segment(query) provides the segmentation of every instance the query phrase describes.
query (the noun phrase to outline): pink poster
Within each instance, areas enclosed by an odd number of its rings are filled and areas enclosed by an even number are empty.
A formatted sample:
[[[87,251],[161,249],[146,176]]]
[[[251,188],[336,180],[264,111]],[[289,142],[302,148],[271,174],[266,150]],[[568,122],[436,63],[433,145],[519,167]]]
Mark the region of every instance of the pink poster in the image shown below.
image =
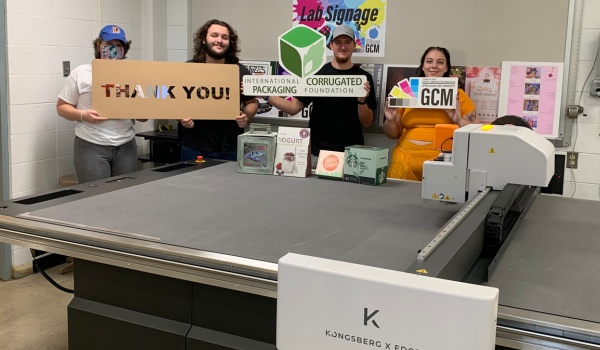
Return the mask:
[[[477,114],[482,124],[489,124],[498,118],[498,111],[500,94],[501,68],[485,67],[467,67],[466,72],[466,78],[465,91],[475,105]]]
[[[558,137],[563,69],[563,63],[537,63],[515,62],[503,62],[503,68],[504,74],[501,85],[500,114],[514,115],[522,117],[538,134],[549,137]]]

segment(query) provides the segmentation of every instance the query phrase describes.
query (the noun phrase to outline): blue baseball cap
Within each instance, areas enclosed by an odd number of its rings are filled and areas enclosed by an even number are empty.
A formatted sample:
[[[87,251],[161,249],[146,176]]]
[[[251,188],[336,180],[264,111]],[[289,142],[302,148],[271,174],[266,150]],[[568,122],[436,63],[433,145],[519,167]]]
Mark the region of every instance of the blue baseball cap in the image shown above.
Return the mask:
[[[107,25],[101,30],[99,35],[103,40],[108,42],[109,41],[117,39],[123,42],[124,43],[126,43],[126,38],[125,33],[123,29],[115,25]]]

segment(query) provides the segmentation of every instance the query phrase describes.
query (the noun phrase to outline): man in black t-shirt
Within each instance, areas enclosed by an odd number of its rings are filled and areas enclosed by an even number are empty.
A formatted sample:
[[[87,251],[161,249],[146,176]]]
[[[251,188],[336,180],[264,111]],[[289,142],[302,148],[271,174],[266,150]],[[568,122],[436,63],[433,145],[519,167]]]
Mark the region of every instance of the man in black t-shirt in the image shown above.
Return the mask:
[[[243,107],[235,121],[231,120],[194,120],[190,118],[181,120],[178,133],[182,144],[182,161],[195,159],[200,155],[209,158],[232,160],[237,160],[237,136],[243,133],[244,128],[248,122],[257,113],[258,103],[255,98],[241,94],[241,100]],[[213,19],[205,23],[194,35],[194,54],[193,59],[187,62],[222,64],[237,64],[240,72],[240,85],[244,75],[251,75],[247,68],[240,64],[237,55],[239,51],[239,41],[237,33],[230,25],[222,21]]]
[[[343,152],[345,147],[353,145],[364,145],[362,126],[367,127],[372,124],[373,112],[376,108],[376,98],[374,92],[370,89],[374,85],[372,75],[352,63],[351,58],[355,45],[354,31],[349,26],[341,25],[334,30],[329,44],[334,54],[333,61],[324,65],[315,75],[366,75],[368,81],[364,84],[368,95],[362,98],[348,97],[297,97],[290,101],[276,96],[269,96],[265,98],[271,105],[291,115],[296,114],[312,102],[313,105],[309,123],[311,130],[311,167],[316,167],[320,150],[325,150]]]

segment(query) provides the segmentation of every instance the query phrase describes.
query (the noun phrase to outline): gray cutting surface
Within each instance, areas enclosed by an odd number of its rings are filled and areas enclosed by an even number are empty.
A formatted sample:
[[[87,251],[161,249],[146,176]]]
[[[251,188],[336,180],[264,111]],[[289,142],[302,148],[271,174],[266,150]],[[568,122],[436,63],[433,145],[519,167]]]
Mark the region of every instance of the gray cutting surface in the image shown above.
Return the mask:
[[[585,201],[546,196],[538,196],[529,211],[493,274],[488,285],[500,288],[500,304],[507,306],[595,322],[600,322],[600,202]]]
[[[275,263],[283,256],[290,252],[396,270],[405,271],[415,260],[418,253],[455,212],[423,207],[420,184],[407,182],[388,183],[375,187],[321,179],[311,177],[306,179],[263,175],[239,174],[235,162],[207,168],[32,212],[32,216],[101,228],[159,237],[161,243],[215,252]]]

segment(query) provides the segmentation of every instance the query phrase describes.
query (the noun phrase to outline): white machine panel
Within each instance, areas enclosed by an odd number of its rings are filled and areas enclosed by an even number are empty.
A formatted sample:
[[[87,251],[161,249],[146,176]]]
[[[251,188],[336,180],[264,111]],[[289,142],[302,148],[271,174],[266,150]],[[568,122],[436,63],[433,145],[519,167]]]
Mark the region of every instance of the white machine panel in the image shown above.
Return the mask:
[[[486,172],[486,185],[496,190],[501,190],[509,183],[521,185],[537,186],[544,187],[548,185],[554,174],[554,158],[555,148],[548,140],[527,128],[512,126],[494,126],[490,129],[479,128],[470,132],[470,141],[468,167],[470,171],[478,170]]]
[[[452,162],[424,161],[423,173],[422,198],[443,201],[447,201],[461,203],[465,202],[466,187],[467,179],[467,155],[469,151],[469,136],[471,131],[478,129],[481,125],[469,125],[455,131],[454,136],[452,156]]]
[[[495,348],[496,321],[498,302],[498,289],[473,285],[446,280],[289,253],[280,259],[278,274],[277,345],[278,350],[361,349],[424,350],[491,350]]]

